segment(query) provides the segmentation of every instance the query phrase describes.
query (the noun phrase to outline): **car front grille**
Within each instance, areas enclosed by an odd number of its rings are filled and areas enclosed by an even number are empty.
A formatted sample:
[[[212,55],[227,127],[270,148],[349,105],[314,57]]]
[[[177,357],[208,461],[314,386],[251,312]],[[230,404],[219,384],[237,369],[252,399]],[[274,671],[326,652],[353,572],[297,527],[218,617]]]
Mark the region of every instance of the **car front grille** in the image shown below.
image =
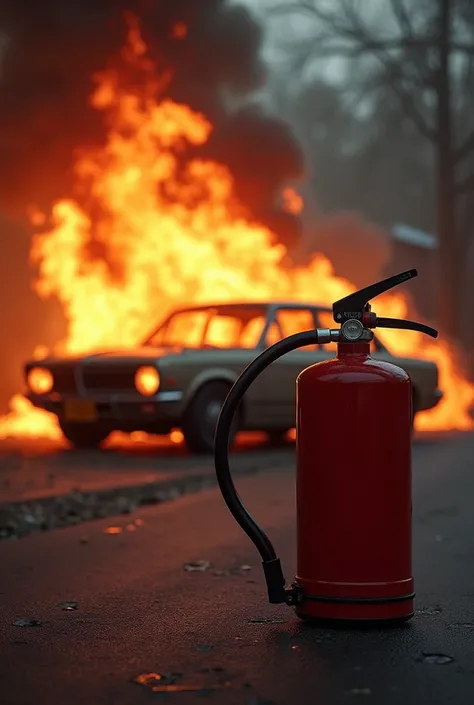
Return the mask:
[[[53,391],[62,394],[74,394],[76,391],[76,386],[75,371],[74,367],[58,367],[56,368],[52,367],[51,371],[53,375],[54,382]]]
[[[121,370],[107,369],[103,367],[99,367],[95,368],[91,366],[87,366],[82,371],[82,379],[85,389],[89,391],[110,391],[119,390],[128,391],[135,390],[135,370]]]

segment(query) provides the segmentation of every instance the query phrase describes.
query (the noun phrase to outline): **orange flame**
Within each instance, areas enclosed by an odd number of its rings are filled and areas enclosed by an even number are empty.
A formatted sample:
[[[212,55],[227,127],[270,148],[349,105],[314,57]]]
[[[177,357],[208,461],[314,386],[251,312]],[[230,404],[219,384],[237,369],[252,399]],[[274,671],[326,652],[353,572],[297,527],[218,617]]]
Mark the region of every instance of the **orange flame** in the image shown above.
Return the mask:
[[[184,144],[203,145],[213,129],[205,117],[185,106],[158,96],[167,76],[150,80],[144,95],[120,85],[118,74],[111,71],[97,76],[98,86],[91,99],[92,105],[104,114],[110,128],[105,145],[81,155],[74,166],[78,191],[95,203],[94,216],[74,200],[59,200],[52,209],[52,226],[32,238],[31,259],[39,270],[35,287],[39,297],[56,297],[62,305],[68,324],[68,337],[56,346],[55,353],[82,353],[106,346],[133,346],[155,322],[179,304],[215,301],[282,299],[312,301],[327,305],[356,289],[350,282],[335,275],[329,259],[318,253],[307,266],[289,269],[285,263],[286,250],[263,225],[256,223],[236,200],[231,176],[225,166],[196,158],[183,171],[178,168],[177,154]],[[467,410],[474,401],[474,386],[467,382],[458,368],[454,351],[444,339],[433,343],[420,334],[401,331],[379,331],[381,336],[395,354],[435,360],[440,368],[440,384],[447,396],[436,408],[417,417],[419,429],[468,429],[474,426]],[[0,436],[15,435],[43,436],[58,439],[61,435],[55,417],[32,407],[26,399],[17,394],[11,401],[11,413],[0,421]],[[153,67],[136,24],[132,24],[123,57],[132,67],[149,73]],[[407,301],[402,293],[379,298],[376,309],[380,315],[403,317],[407,314]],[[282,196],[297,209],[303,205],[297,194],[287,189]],[[41,224],[42,218],[32,210],[33,222]],[[106,254],[103,258],[91,255],[95,250]]]
[[[176,22],[172,28],[171,36],[176,39],[183,39],[187,36],[188,30],[186,23],[182,22]]]
[[[293,188],[287,187],[282,193],[284,208],[288,213],[298,214],[302,211],[304,203],[303,204],[303,199]]]

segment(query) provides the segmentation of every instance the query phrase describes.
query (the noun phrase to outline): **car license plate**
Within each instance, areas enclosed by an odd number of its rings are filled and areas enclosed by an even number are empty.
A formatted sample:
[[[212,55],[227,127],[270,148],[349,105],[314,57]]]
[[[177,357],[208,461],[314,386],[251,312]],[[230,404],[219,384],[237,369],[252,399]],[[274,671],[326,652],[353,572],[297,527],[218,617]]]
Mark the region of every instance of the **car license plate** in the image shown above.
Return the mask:
[[[66,421],[92,422],[97,420],[97,412],[96,405],[92,402],[88,400],[69,400],[65,402],[64,413]]]

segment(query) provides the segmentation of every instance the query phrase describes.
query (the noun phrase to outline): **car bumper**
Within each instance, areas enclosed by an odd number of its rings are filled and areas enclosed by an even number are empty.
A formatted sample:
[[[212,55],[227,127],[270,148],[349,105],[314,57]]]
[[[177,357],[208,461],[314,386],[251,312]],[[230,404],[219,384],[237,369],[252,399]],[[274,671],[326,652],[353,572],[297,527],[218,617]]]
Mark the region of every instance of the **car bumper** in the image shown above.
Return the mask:
[[[180,420],[183,398],[183,393],[179,391],[163,391],[152,397],[146,398],[136,395],[113,394],[107,395],[89,395],[85,397],[52,394],[43,396],[27,395],[29,400],[33,405],[56,415],[63,421],[70,423],[98,423],[109,426],[113,430],[122,430],[126,431],[143,430],[158,433],[167,433]]]

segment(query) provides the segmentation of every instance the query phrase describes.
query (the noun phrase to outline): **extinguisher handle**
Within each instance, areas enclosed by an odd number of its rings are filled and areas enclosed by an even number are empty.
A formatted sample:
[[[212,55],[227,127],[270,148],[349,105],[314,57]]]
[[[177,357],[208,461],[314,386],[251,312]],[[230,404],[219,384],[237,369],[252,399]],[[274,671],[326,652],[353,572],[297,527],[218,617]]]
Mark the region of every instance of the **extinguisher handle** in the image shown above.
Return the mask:
[[[269,538],[248,512],[238,494],[231,476],[228,456],[230,432],[234,416],[244,395],[252,383],[268,366],[287,353],[291,351],[307,345],[330,341],[332,333],[338,332],[324,329],[306,331],[289,336],[266,349],[247,366],[233,385],[221,409],[216,428],[214,446],[214,459],[217,478],[220,489],[227,506],[237,522],[255,545],[261,556],[270,603],[286,603],[285,580],[280,561]]]
[[[372,299],[405,282],[419,275],[417,269],[411,269],[375,283],[357,291],[333,303],[333,317],[336,322],[340,324],[347,319],[361,319],[365,308]]]
[[[381,328],[403,329],[417,331],[428,335],[434,338],[438,338],[438,330],[424,324],[408,320],[379,317],[377,315],[376,322],[376,327]]]

